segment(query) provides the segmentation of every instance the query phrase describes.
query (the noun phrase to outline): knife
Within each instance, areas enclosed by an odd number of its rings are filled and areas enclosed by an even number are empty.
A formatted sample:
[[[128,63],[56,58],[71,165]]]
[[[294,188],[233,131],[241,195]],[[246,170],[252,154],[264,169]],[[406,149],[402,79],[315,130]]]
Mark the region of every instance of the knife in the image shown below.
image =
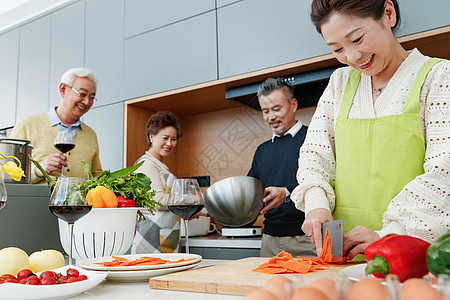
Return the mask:
[[[326,229],[328,229],[328,233],[330,237],[331,241],[331,253],[334,257],[333,261],[338,261],[342,260],[343,252],[343,220],[342,219],[338,220],[324,223],[322,223],[322,245],[323,245]]]

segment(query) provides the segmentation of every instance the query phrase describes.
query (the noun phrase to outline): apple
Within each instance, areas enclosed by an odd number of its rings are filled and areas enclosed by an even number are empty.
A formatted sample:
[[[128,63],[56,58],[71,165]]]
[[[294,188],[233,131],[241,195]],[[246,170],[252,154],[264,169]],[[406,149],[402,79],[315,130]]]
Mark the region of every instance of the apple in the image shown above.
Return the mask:
[[[4,274],[9,274],[16,275],[20,270],[29,268],[29,263],[28,254],[20,248],[12,247],[7,247],[9,248],[4,248],[0,250],[0,276]]]
[[[59,251],[50,249],[46,250],[37,251],[33,253],[29,256],[29,269],[34,273],[50,270],[58,268],[63,267],[65,263],[63,255]]]

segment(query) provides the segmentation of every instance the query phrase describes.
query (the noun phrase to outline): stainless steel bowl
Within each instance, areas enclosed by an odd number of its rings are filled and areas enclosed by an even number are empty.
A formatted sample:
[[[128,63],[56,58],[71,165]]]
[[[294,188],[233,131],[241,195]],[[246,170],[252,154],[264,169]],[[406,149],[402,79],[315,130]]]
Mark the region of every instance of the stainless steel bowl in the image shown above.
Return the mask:
[[[247,176],[237,176],[221,180],[215,183],[206,190],[204,197],[204,203],[209,215],[222,226],[229,227],[237,227],[244,226],[253,222],[258,217],[259,213],[263,206],[262,200],[264,196],[264,186],[261,181],[255,178]]]

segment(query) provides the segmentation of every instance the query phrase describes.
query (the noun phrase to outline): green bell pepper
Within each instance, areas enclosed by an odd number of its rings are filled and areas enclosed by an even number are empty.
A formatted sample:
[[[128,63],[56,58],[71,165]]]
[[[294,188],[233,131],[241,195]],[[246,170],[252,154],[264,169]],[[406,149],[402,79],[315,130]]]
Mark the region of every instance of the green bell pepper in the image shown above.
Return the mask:
[[[426,261],[427,267],[430,272],[436,276],[440,274],[445,274],[450,275],[450,229],[446,233],[441,236],[433,243],[429,246],[427,250]]]

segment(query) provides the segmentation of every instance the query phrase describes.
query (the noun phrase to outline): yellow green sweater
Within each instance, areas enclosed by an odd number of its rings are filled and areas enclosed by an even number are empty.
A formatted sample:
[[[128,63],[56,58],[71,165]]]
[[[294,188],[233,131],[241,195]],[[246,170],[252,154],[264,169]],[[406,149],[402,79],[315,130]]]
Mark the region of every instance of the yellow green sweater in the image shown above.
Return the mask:
[[[57,132],[56,126],[51,127],[47,113],[38,114],[30,116],[21,120],[16,124],[11,133],[10,138],[30,140],[33,147],[32,153],[32,157],[42,165],[48,155],[59,152],[53,145]],[[94,177],[98,176],[102,171],[99,155],[98,143],[96,134],[92,128],[81,122],[81,128],[79,128],[74,139],[75,148],[66,153],[68,160],[68,167],[64,171],[65,176],[76,177],[86,177],[86,173],[83,168],[81,161],[88,163],[91,167]],[[32,164],[31,173],[31,183],[42,184],[47,183],[42,173]],[[52,175],[58,177],[60,173],[53,173]]]

